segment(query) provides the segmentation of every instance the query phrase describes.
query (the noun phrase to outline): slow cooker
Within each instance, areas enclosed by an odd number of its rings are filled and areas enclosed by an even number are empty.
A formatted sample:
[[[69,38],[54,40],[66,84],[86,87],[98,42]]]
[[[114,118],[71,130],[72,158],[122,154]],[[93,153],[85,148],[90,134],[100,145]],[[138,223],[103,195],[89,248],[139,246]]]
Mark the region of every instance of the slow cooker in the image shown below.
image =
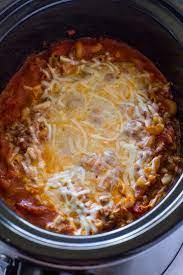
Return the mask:
[[[10,78],[18,69],[28,55],[41,50],[45,42],[48,44],[68,37],[67,30],[72,29],[76,30],[75,38],[85,36],[106,36],[121,40],[136,48],[152,60],[173,85],[174,97],[178,105],[178,114],[180,121],[183,121],[183,56],[182,52],[183,44],[183,1],[131,0],[47,0],[42,1],[36,0],[23,0],[9,1],[1,0],[0,7],[0,89],[2,90]],[[162,265],[158,266],[154,264],[147,266],[146,273],[140,274],[160,274],[179,248],[183,239],[182,229],[183,219],[183,175],[179,175],[168,194],[156,207],[134,222],[122,228],[98,235],[81,237],[61,235],[47,231],[32,225],[18,216],[5,206],[3,202],[0,202],[0,235],[2,240],[1,247],[1,262],[4,272],[8,272],[7,264],[13,265],[17,259],[21,261],[28,261],[38,265],[61,270],[90,270],[119,264],[123,266],[132,259],[143,255],[144,264],[153,261],[151,251],[160,256],[167,252],[167,257],[162,258]],[[179,239],[174,240],[175,234]],[[102,274],[108,274],[104,270]]]

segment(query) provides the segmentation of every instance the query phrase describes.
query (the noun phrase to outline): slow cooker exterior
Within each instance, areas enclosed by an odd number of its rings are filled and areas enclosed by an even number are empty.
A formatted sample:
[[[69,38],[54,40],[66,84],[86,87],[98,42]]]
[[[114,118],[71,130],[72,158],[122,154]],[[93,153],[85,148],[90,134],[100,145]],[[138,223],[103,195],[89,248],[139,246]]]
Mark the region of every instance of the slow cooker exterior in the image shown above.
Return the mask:
[[[183,62],[182,48],[183,44],[183,18],[179,10],[170,5],[171,1],[132,0],[128,1],[108,0],[91,0],[55,1],[51,0],[39,1],[26,1],[18,0],[0,12],[0,56],[1,60],[0,69],[1,73],[0,80],[1,91],[9,79],[22,63],[26,56],[33,52],[41,50],[44,40],[48,43],[66,38],[68,29],[72,28],[76,29],[76,37],[87,36],[108,36],[122,40],[140,50],[156,64],[164,74],[174,85],[174,95],[178,105],[178,114],[181,121],[183,108],[183,72],[182,68]],[[94,236],[80,237],[59,235],[36,227],[19,217],[5,206],[3,202],[0,202],[0,225],[1,239],[18,250],[18,256],[40,264],[62,268],[84,268],[95,267],[120,261],[125,261],[156,243],[183,223],[183,188],[182,179],[183,175],[179,175],[174,185],[166,196],[155,208],[138,220],[123,228]]]

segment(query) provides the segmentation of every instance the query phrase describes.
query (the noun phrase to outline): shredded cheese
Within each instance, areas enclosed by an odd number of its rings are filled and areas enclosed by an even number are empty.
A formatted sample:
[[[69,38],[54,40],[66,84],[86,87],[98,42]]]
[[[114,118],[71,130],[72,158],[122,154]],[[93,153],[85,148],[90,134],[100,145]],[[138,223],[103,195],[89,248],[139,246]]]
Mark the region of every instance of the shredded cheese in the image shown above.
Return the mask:
[[[141,72],[131,63],[124,62],[112,63],[108,54],[108,61],[101,61],[97,58],[79,61],[65,56],[60,56],[60,63],[74,66],[72,73],[63,75],[57,67],[53,67],[49,64],[42,71],[46,78],[41,84],[42,88],[42,94],[38,103],[32,108],[35,115],[33,122],[29,122],[29,129],[32,139],[32,143],[29,147],[21,162],[25,175],[33,180],[37,185],[44,185],[43,192],[45,196],[55,208],[58,215],[53,222],[47,226],[57,231],[62,222],[69,224],[73,230],[73,234],[79,235],[96,234],[100,228],[105,226],[105,216],[112,214],[114,210],[118,211],[120,207],[130,207],[135,201],[135,191],[137,179],[141,177],[146,180],[145,167],[151,167],[155,175],[158,168],[158,159],[153,157],[153,153],[150,148],[146,148],[148,139],[150,135],[145,129],[153,123],[153,116],[158,113],[158,106],[149,99],[147,86],[150,76],[148,72]],[[46,132],[45,139],[41,142],[39,134],[39,122]],[[12,161],[20,153],[16,148],[12,157]]]

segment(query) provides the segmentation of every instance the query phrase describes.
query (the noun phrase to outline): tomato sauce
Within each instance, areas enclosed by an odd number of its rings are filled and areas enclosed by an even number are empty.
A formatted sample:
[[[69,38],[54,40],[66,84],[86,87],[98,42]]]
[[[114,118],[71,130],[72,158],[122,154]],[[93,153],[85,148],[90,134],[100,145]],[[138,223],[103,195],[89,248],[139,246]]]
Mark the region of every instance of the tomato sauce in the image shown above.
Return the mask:
[[[0,117],[1,115],[0,125],[3,129],[17,121],[21,118],[22,110],[33,102],[34,96],[30,89],[25,88],[40,85],[40,83],[43,78],[43,74],[40,69],[46,66],[49,57],[56,55],[57,56],[70,54],[75,55],[80,59],[88,59],[96,55],[99,55],[108,52],[112,55],[114,61],[122,61],[133,62],[141,70],[146,70],[152,73],[152,78],[157,79],[163,82],[167,82],[165,78],[161,73],[149,59],[145,57],[138,51],[121,42],[106,38],[97,39],[89,38],[85,38],[74,41],[68,40],[51,45],[48,50],[38,55],[34,54],[28,58],[23,66],[10,81],[0,98]],[[7,204],[20,215],[28,220],[32,223],[39,226],[44,227],[56,217],[56,213],[51,206],[40,205],[32,193],[26,190],[20,173],[8,166],[7,161],[11,149],[9,146],[7,141],[3,138],[3,134],[1,134],[0,139],[0,194]],[[142,205],[137,204],[134,210],[136,212],[144,212]]]

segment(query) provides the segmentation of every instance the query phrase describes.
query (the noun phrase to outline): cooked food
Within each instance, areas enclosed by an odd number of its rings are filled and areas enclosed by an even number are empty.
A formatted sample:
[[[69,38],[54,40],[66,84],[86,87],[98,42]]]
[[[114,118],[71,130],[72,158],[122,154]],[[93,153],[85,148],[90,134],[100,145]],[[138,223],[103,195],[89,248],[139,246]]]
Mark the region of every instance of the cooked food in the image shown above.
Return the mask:
[[[47,51],[30,56],[17,74],[12,78],[0,97],[0,196],[14,211],[34,224],[55,232],[73,235],[89,235],[111,230],[128,224],[152,208],[166,193],[179,169],[179,126],[175,117],[176,113],[176,104],[172,99],[170,85],[159,71],[150,61],[137,51],[122,43],[109,39],[92,39],[87,38],[74,41],[67,40],[53,45]]]

